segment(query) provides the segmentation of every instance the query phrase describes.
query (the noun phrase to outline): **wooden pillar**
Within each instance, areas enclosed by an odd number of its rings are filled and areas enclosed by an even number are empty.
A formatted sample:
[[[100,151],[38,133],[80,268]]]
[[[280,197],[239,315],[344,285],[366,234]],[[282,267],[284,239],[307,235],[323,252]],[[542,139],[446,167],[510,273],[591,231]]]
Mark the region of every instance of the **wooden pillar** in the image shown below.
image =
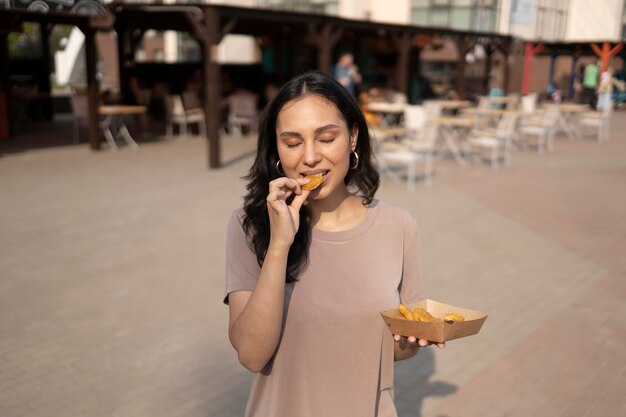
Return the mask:
[[[127,71],[127,62],[128,56],[127,47],[126,47],[129,41],[128,38],[128,30],[124,27],[116,27],[117,38],[118,58],[118,70],[120,93],[125,100],[130,92],[129,89]]]
[[[280,81],[281,85],[285,79],[289,76],[283,73],[283,68],[286,64],[286,56],[285,51],[288,49],[286,45],[286,41],[284,37],[285,36],[281,36],[275,40],[275,45],[276,49],[275,56],[276,73],[277,77]]]
[[[504,71],[503,76],[503,88],[505,95],[508,95],[509,89],[509,78],[510,74],[509,67],[509,58],[511,51],[512,44],[510,40],[509,40],[504,43],[500,49],[503,55],[502,59],[503,71]]]
[[[0,30],[0,140],[5,140],[10,137],[12,128],[9,115],[10,107],[9,105],[10,101],[9,65],[8,50],[8,33]]]
[[[487,95],[489,92],[491,82],[492,60],[494,50],[491,46],[487,45],[484,48],[486,53],[485,66],[485,73],[483,85],[484,90]]]
[[[341,28],[335,28],[330,24],[325,24],[318,30],[315,25],[310,24],[308,27],[307,42],[315,46],[318,52],[317,57],[317,68],[321,71],[331,74],[333,65],[332,56],[333,49],[343,32]]]
[[[119,22],[115,28],[117,35],[118,61],[118,66],[120,93],[125,103],[135,102],[134,93],[130,85],[130,77],[136,75],[134,71],[135,63],[134,51],[136,51],[141,40],[144,32],[135,28],[125,20],[123,22]]]
[[[399,35],[392,36],[392,40],[395,46],[398,56],[395,72],[396,74],[397,83],[396,87],[398,91],[404,94],[408,99],[409,95],[408,81],[409,63],[409,59],[411,47],[411,37],[409,33],[403,33]]]
[[[408,87],[409,93],[407,97],[410,104],[419,104],[423,99],[423,95],[422,86],[425,84],[421,72],[421,64],[420,59],[422,50],[422,46],[416,45],[415,41],[409,51],[409,67],[408,74],[409,82]]]
[[[332,28],[329,24],[325,24],[321,29],[317,44],[318,52],[318,69],[326,73],[330,73],[332,69],[332,50],[333,46],[331,38]]]
[[[469,46],[469,42],[464,39],[457,39],[456,43],[458,54],[457,66],[457,70],[456,91],[459,99],[465,99],[466,93],[465,73],[466,61],[465,57],[468,51]]]
[[[219,168],[221,165],[221,147],[219,134],[220,118],[221,78],[219,65],[217,61],[217,48],[220,38],[220,22],[218,13],[216,9],[207,6],[204,10],[204,22],[205,26],[203,42],[204,66],[204,106],[206,129],[208,148],[208,164],[210,168]]]
[[[88,114],[88,138],[91,149],[96,150],[100,150],[101,139],[100,135],[98,107],[99,105],[99,84],[96,76],[97,52],[95,38],[95,31],[88,29],[82,29],[85,37],[86,72],[87,78]]]
[[[51,85],[49,75],[52,73],[49,40],[53,25],[45,23],[40,23],[42,58],[43,71],[46,76],[43,79],[39,80],[39,91],[47,95],[47,97],[42,99],[40,104],[42,107],[42,111],[43,115],[46,120],[52,120],[53,116],[52,100],[51,95]]]

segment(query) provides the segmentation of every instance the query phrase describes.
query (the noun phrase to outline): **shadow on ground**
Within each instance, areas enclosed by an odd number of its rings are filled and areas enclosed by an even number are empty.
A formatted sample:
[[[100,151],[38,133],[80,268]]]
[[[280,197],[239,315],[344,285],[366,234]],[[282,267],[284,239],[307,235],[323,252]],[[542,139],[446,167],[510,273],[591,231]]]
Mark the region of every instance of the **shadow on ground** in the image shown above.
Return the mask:
[[[422,413],[423,401],[428,397],[445,397],[455,393],[459,387],[444,381],[436,380],[432,380],[436,370],[435,359],[432,346],[428,348],[421,348],[415,357],[405,361],[397,362],[395,366],[395,387],[396,405],[399,417],[422,417]]]

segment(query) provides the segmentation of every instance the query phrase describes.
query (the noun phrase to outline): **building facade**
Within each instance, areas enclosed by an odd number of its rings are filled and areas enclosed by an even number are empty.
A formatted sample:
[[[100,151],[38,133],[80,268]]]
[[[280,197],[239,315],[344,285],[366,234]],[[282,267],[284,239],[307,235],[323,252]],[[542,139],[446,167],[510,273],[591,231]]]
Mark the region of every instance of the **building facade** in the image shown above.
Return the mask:
[[[526,42],[536,45],[541,43],[554,44],[583,44],[600,43],[623,44],[626,39],[626,0],[394,0],[391,8],[389,0],[339,0],[335,1],[317,0],[235,0],[230,3],[255,7],[269,7],[279,9],[296,10],[335,15],[345,18],[369,20],[375,22],[404,24],[476,32],[492,33],[511,36],[520,41],[512,51],[512,57],[507,57],[511,72],[509,88],[520,89],[525,48],[521,45]],[[547,78],[571,79],[574,64],[582,57],[581,63],[601,58],[592,53],[565,59],[552,52],[535,57],[533,75],[530,87],[531,92],[557,88],[553,79]],[[457,48],[444,39],[445,45],[436,51],[426,51],[423,55],[425,70],[430,77],[437,77],[444,83],[456,76],[454,62],[459,58]],[[465,70],[468,77],[479,71],[482,55],[478,49],[467,54],[468,65]],[[621,56],[611,56],[610,63],[618,71],[623,71],[623,51]],[[558,87],[564,89],[567,83],[561,81]]]

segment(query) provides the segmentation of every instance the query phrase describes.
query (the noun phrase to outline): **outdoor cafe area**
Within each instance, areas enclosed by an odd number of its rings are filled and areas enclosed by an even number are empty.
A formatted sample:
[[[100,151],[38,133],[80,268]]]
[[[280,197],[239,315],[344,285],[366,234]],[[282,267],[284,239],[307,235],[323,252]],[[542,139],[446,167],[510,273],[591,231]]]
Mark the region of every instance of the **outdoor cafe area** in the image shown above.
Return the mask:
[[[384,174],[397,181],[406,181],[408,189],[414,189],[417,181],[423,180],[426,184],[432,184],[436,171],[436,167],[441,158],[452,158],[458,165],[467,167],[488,166],[494,171],[512,166],[516,152],[535,152],[541,156],[556,151],[555,137],[564,137],[568,140],[608,140],[608,132],[613,111],[613,104],[602,111],[593,110],[589,105],[550,99],[541,101],[537,92],[525,95],[511,94],[504,96],[479,96],[477,101],[441,99],[426,100],[420,105],[408,104],[401,95],[395,96],[393,101],[371,101],[362,104],[368,122],[378,160]]]

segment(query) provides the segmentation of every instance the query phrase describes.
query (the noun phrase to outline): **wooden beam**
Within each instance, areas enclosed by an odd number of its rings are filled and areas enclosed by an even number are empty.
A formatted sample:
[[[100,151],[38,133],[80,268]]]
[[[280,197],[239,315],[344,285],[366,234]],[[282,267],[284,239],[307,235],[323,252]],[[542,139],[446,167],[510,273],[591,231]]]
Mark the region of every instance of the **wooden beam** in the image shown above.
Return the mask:
[[[113,29],[116,20],[114,15],[110,11],[106,10],[104,14],[94,15],[89,15],[89,27],[92,29],[102,31],[109,31]]]
[[[22,21],[19,15],[12,13],[0,13],[0,34],[7,34],[13,32],[22,32]]]
[[[231,32],[236,25],[238,20],[237,18],[232,18],[222,27],[218,34],[217,43],[219,44],[227,34],[231,33]]]
[[[221,106],[220,108],[221,90],[220,69],[217,60],[217,47],[219,43],[220,33],[220,21],[218,11],[214,8],[208,7],[204,9],[204,20],[205,26],[203,46],[204,62],[204,95],[205,99],[203,105],[206,126],[208,158],[208,164],[210,168],[219,168],[221,165],[221,147],[219,134]]]
[[[202,21],[196,13],[186,12],[184,15],[186,19],[189,23],[190,29],[191,27],[191,32],[194,36],[199,42],[204,42],[205,38],[204,31],[205,33],[205,26]]]

